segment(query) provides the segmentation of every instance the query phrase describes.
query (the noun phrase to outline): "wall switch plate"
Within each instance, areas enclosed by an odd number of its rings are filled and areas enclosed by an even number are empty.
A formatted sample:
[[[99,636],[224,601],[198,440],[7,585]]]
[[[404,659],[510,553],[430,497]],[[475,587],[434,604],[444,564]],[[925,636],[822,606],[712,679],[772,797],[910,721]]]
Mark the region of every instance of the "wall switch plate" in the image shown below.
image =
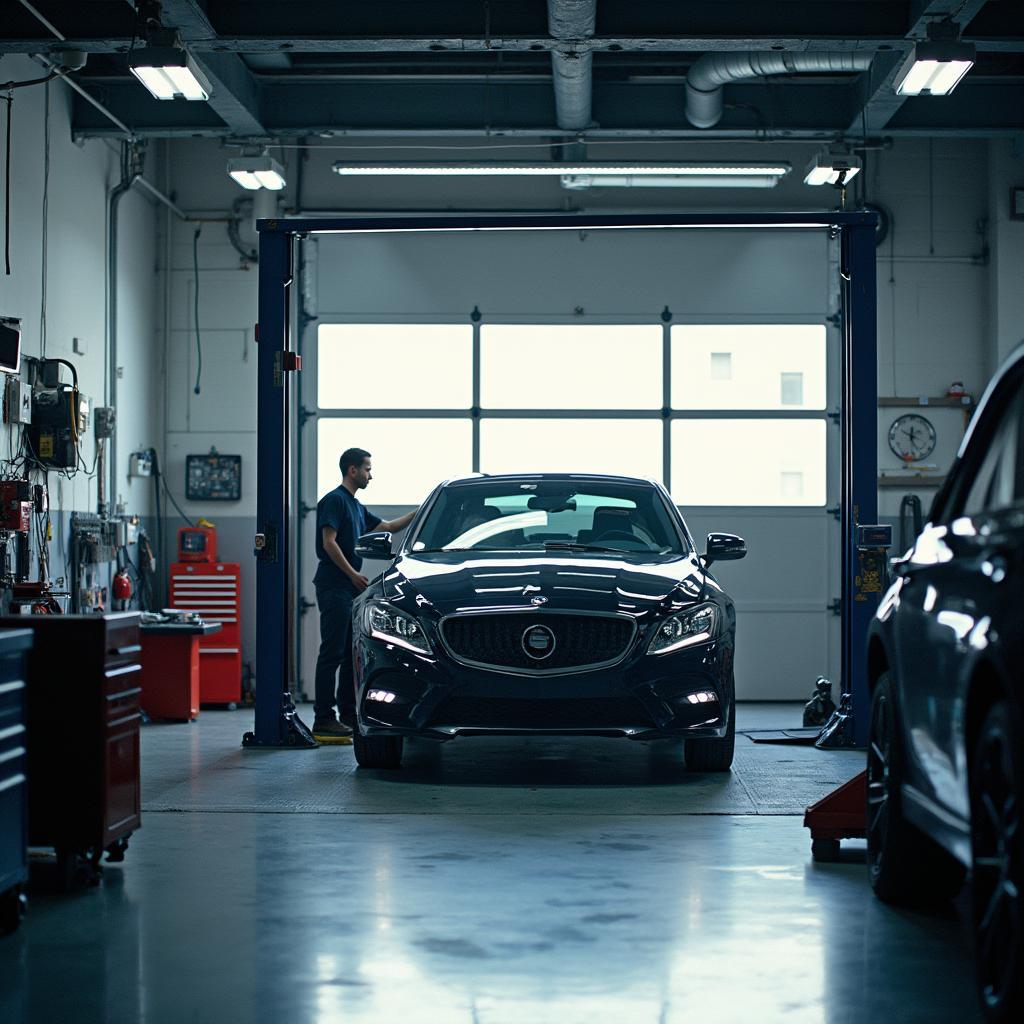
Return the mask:
[[[32,417],[32,388],[17,377],[8,377],[6,385],[6,404],[7,422],[11,423],[30,424]]]
[[[86,354],[86,344],[84,339],[76,337],[73,337],[72,342],[73,352],[78,355],[83,356]]]

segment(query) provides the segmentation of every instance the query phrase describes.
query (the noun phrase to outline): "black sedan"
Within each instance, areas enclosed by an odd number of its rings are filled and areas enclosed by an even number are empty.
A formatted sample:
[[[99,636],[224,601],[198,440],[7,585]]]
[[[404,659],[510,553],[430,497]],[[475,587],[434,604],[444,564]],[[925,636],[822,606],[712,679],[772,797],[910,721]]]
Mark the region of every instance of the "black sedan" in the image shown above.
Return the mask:
[[[921,903],[951,898],[971,869],[977,974],[982,1006],[989,1021],[1024,1021],[1024,831],[1021,802],[1024,797],[1024,347],[1013,356],[989,386],[950,473],[912,550],[895,567],[897,578],[882,601],[870,634],[869,658],[872,698],[868,763],[868,850],[871,880],[877,896],[894,903]]]
[[[690,770],[728,771],[734,753],[734,605],[707,568],[713,561],[744,557],[744,541],[729,534],[709,534],[706,552],[699,555],[685,523],[663,487],[651,481],[625,477],[543,474],[470,477],[446,481],[433,492],[408,530],[402,549],[394,557],[388,533],[362,537],[359,550],[364,557],[395,559],[354,604],[354,662],[358,723],[353,745],[359,765],[387,769],[401,764],[404,736],[447,739],[470,734],[562,734],[685,739],[685,763]]]

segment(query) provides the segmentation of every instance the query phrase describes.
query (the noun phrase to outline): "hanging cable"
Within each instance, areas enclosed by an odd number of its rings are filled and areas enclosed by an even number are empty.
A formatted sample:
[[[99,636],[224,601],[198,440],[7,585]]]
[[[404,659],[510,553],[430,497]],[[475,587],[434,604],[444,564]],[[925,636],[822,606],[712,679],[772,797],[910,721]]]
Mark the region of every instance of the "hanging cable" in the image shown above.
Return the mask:
[[[42,201],[41,252],[40,346],[41,355],[45,360],[46,354],[47,333],[46,329],[48,232],[48,195],[50,171],[50,87],[48,82],[44,89],[44,155]]]
[[[5,98],[7,105],[6,143],[5,196],[5,259],[6,275],[11,276],[10,241],[10,228],[11,208],[10,197],[11,175],[11,153],[12,131],[13,101],[13,92],[9,90]]]
[[[195,395],[199,395],[201,391],[202,357],[201,337],[199,323],[199,279],[198,256],[198,240],[202,230],[201,226],[196,228],[193,239],[194,298],[194,324],[197,352],[197,372],[194,390]]]

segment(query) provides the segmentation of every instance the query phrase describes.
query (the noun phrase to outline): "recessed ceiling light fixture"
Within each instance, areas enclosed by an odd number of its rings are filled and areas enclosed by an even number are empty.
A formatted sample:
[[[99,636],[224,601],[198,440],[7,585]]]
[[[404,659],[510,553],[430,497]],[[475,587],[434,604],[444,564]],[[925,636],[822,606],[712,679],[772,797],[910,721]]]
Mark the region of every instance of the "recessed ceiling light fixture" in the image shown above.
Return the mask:
[[[210,84],[182,44],[173,29],[159,29],[152,32],[146,45],[132,51],[129,55],[129,67],[133,75],[159,100],[171,100],[179,97],[194,101],[207,101],[212,90]]]
[[[861,159],[845,151],[839,150],[826,150],[817,154],[806,167],[804,184],[815,186],[826,185],[845,186],[861,170],[862,164]]]
[[[285,187],[284,167],[267,153],[263,153],[233,158],[228,161],[227,169],[230,177],[242,187],[251,190],[263,188],[273,191],[279,191]]]
[[[975,62],[976,50],[974,44],[961,42],[956,24],[939,21],[928,26],[928,39],[915,43],[912,51],[907,57],[894,80],[894,90],[899,95],[915,96],[920,95],[936,96],[950,94]]]

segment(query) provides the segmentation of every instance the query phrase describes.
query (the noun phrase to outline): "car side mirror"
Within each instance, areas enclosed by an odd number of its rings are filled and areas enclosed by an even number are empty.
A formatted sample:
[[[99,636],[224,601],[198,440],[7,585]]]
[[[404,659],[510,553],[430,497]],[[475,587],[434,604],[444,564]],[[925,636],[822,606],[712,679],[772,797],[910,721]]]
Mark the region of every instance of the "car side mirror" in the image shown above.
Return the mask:
[[[741,559],[748,553],[745,541],[737,535],[722,533],[708,533],[705,553],[702,557],[705,565],[709,565],[716,561],[736,560]]]
[[[392,549],[392,532],[372,532],[359,537],[355,549],[355,554],[362,558],[390,560],[394,557]]]

